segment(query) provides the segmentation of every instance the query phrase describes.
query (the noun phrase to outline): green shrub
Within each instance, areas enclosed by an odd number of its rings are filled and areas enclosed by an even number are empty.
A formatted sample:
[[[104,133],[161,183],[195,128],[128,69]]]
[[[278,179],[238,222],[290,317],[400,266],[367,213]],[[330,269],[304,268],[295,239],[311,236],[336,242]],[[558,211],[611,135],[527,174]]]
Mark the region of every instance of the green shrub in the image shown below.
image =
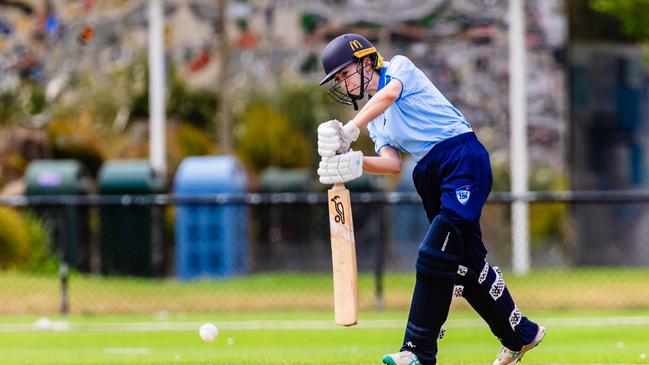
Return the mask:
[[[6,92],[4,93],[0,93],[0,126],[10,124],[13,120],[16,114],[18,114],[20,110],[20,101],[17,93],[13,92]]]
[[[179,150],[179,154],[182,159],[189,156],[204,155],[214,153],[216,144],[215,142],[216,136],[211,135],[190,124],[180,122],[176,130],[177,134],[176,138]],[[170,140],[169,143],[173,143]]]
[[[167,135],[167,149],[168,165],[171,170],[175,170],[179,165],[183,159],[189,156],[200,156],[213,154],[216,149],[215,136],[210,134],[187,122],[173,122],[168,124]]]
[[[257,171],[269,166],[289,168],[309,166],[313,150],[307,142],[305,136],[292,128],[286,116],[265,105],[259,105],[248,108],[241,121],[240,132],[236,149],[239,157],[250,167]]]
[[[198,128],[208,131],[214,131],[214,117],[217,113],[218,109],[218,94],[212,90],[192,88],[181,77],[178,73],[177,68],[171,63],[167,75],[167,84],[166,117],[169,119],[178,119],[189,123]],[[145,119],[149,119],[149,91],[147,87],[137,90],[132,90],[129,105],[131,120]],[[129,72],[132,74],[138,69],[144,70],[145,78],[148,79],[148,67],[145,60],[141,60],[139,64],[135,64]]]
[[[47,129],[48,142],[52,150],[52,157],[56,159],[71,159],[80,160],[88,169],[93,176],[95,177],[104,160],[104,146],[106,142],[105,136],[98,132],[95,127],[95,119],[89,114],[85,113],[65,120],[55,120],[48,124]]]
[[[629,0],[589,0],[591,6],[595,11],[614,16],[621,22],[624,32],[635,40],[642,41],[649,41],[649,30],[646,23],[649,22],[649,2],[645,1]]]
[[[18,269],[36,272],[55,272],[57,266],[56,259],[50,254],[50,241],[51,225],[30,213],[21,214],[13,209],[0,206],[0,269]]]
[[[30,272],[47,273],[53,273],[57,272],[58,266],[57,257],[51,253],[51,242],[52,224],[46,220],[38,217],[31,213],[27,213],[23,215],[25,229],[31,243],[31,253],[29,259],[24,268]]]
[[[30,237],[25,227],[25,222],[23,218],[19,213],[12,209],[4,207],[0,207],[0,269],[4,269],[21,267],[29,262],[31,251],[31,246]]]
[[[530,237],[536,245],[541,245],[549,242],[564,241],[569,229],[569,214],[567,204],[553,202],[551,203],[531,203],[529,206],[530,228]],[[565,191],[567,187],[567,179],[563,173],[548,166],[538,164],[531,167],[529,179],[529,191]],[[492,166],[493,174],[493,186],[492,191],[510,191],[510,173],[508,164],[495,164]]]
[[[562,241],[566,237],[569,224],[569,217],[567,204],[562,203],[535,203],[530,205],[530,235],[532,239],[540,243]],[[565,176],[548,166],[538,165],[532,169],[530,176],[530,191],[565,191],[567,185]]]
[[[316,167],[319,160],[316,150],[317,135],[316,131],[318,124],[336,118],[344,122],[350,117],[344,113],[350,110],[335,102],[329,97],[324,89],[316,85],[290,81],[281,84],[271,92],[253,92],[243,104],[241,109],[233,112],[236,151],[239,157],[251,168],[257,171],[270,166],[290,168],[295,167]],[[365,139],[354,144],[355,149],[364,149]]]
[[[25,111],[31,115],[35,115],[43,112],[46,106],[46,102],[44,88],[42,85],[35,84],[30,87],[26,89],[30,91],[29,97],[25,106]]]

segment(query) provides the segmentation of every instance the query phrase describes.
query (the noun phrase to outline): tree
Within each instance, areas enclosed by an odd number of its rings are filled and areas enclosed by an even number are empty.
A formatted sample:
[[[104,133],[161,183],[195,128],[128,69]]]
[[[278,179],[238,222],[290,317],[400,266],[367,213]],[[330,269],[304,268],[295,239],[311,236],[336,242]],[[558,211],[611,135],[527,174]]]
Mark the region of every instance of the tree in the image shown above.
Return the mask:
[[[649,41],[649,8],[649,0],[590,0],[590,4],[593,9],[599,12],[611,15],[615,17],[621,21],[625,33],[629,36],[640,41]]]

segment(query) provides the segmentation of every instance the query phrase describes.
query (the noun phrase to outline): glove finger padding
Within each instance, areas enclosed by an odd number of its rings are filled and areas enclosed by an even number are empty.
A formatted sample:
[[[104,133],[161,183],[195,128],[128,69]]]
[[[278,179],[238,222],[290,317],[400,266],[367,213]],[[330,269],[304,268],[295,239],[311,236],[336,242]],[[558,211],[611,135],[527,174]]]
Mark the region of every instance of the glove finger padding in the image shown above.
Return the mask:
[[[339,181],[335,180],[334,179],[335,176],[328,173],[325,166],[325,168],[322,168],[318,169],[319,181],[323,184],[332,184],[339,183]]]
[[[331,157],[335,155],[336,151],[340,149],[340,131],[342,127],[342,124],[336,120],[330,120],[330,121],[320,124],[317,129],[318,135],[318,152],[320,156],[325,157]]]
[[[344,183],[356,179],[362,175],[362,166],[363,156],[361,151],[355,151],[331,157],[323,157],[319,165],[318,172],[320,183],[327,184]]]
[[[337,135],[330,136],[326,135],[319,135],[318,139],[318,143],[336,144],[340,144],[340,137]]]
[[[339,143],[327,143],[319,142],[318,145],[318,154],[323,157],[333,157],[336,153],[336,152],[339,147]]]
[[[319,179],[320,183],[323,184],[336,184],[337,182],[332,180],[332,178],[328,176],[321,176]]]
[[[318,139],[318,146],[320,149],[325,148],[339,148],[340,146],[340,139],[337,137],[323,137]]]
[[[318,135],[319,136],[338,136],[339,132],[342,128],[342,123],[341,123],[336,120],[331,120],[320,124],[317,129]]]

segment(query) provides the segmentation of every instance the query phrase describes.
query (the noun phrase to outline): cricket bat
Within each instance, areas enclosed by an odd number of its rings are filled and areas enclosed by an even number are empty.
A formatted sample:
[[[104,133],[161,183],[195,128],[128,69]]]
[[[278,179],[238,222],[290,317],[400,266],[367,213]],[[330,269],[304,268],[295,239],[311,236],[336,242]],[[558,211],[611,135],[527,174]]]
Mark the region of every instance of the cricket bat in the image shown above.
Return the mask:
[[[350,197],[350,193],[343,184],[336,184],[328,190],[329,216],[332,256],[335,324],[345,326],[351,326],[356,324],[358,319],[358,310],[357,263]]]

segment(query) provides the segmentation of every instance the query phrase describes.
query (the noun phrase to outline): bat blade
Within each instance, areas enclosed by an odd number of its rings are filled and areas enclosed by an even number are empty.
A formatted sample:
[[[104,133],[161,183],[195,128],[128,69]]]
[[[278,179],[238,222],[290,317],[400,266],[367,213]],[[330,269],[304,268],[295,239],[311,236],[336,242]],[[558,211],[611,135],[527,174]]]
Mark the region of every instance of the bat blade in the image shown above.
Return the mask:
[[[344,326],[351,326],[356,324],[358,320],[358,287],[356,251],[349,191],[340,183],[328,190],[329,216],[332,254],[334,300],[335,323]]]

